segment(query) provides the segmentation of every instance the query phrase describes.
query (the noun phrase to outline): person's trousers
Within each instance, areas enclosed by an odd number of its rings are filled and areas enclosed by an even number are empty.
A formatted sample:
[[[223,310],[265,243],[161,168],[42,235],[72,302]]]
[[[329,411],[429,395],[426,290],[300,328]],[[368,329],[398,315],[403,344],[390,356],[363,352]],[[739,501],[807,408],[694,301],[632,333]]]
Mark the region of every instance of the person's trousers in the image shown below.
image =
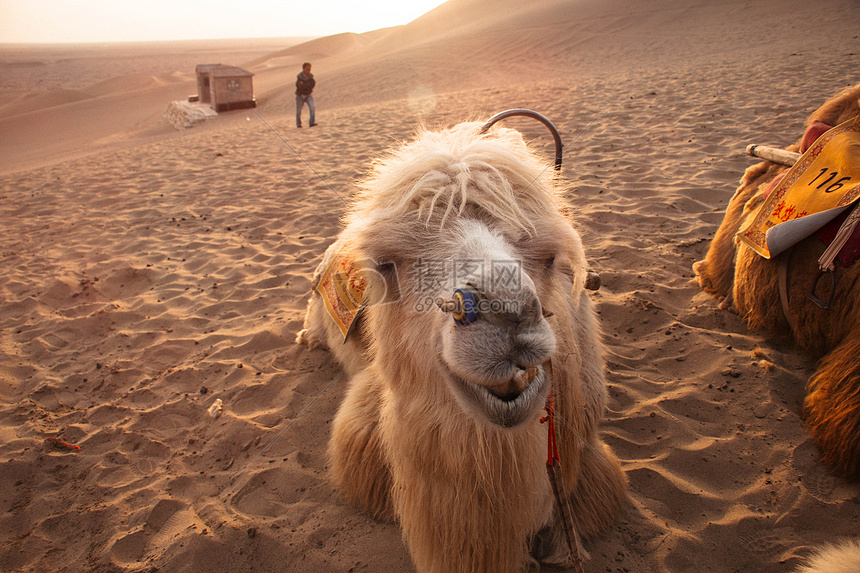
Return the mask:
[[[313,94],[304,96],[300,95],[296,95],[296,123],[297,127],[302,127],[301,116],[302,108],[306,102],[308,106],[310,115],[309,118],[309,125],[315,125],[315,108]]]

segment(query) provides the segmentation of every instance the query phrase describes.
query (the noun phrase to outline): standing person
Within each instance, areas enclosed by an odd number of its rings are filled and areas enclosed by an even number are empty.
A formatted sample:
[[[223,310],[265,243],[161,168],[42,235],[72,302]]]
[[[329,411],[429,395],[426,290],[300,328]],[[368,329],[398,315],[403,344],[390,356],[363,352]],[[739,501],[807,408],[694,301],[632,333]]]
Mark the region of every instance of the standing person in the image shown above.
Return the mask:
[[[302,72],[297,75],[296,88],[296,124],[298,128],[302,128],[301,113],[304,104],[307,103],[310,112],[309,123],[310,127],[316,126],[315,117],[315,107],[312,93],[315,86],[315,81],[311,69],[311,64],[306,62],[302,67]]]

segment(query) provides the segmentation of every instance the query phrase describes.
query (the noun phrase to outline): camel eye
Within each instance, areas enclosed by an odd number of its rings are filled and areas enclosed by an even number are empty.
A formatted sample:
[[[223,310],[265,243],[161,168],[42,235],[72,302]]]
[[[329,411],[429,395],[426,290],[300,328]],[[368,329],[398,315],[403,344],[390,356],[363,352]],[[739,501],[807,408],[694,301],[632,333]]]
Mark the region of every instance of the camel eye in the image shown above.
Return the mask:
[[[555,265],[556,257],[555,255],[551,255],[545,259],[545,267],[548,271],[553,269]]]

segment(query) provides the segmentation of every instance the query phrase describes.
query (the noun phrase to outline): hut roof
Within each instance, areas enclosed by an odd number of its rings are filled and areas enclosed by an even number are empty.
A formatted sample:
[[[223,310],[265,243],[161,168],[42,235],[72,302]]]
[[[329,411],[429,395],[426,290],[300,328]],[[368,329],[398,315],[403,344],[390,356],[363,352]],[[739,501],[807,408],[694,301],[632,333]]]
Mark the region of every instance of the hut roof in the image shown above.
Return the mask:
[[[211,69],[222,66],[219,62],[218,64],[198,64],[196,67],[196,72],[202,74],[208,74]]]
[[[210,75],[214,77],[238,77],[253,76],[254,74],[241,68],[234,66],[223,66],[219,65],[214,67],[210,70]]]

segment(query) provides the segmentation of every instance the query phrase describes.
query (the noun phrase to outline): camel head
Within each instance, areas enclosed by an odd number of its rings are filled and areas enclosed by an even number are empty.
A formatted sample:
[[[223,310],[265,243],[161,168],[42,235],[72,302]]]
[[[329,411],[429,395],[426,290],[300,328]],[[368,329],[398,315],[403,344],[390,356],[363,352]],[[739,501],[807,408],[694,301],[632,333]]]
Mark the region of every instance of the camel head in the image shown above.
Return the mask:
[[[425,133],[377,165],[348,220],[345,233],[361,259],[372,262],[376,279],[370,281],[367,329],[374,366],[393,392],[423,399],[403,402],[404,407],[418,407],[428,399],[447,404],[452,415],[464,414],[494,427],[513,427],[538,416],[550,390],[551,358],[563,352],[566,358],[577,352],[566,344],[585,280],[584,258],[580,238],[560,210],[560,195],[550,169],[532,153],[516,130],[497,128],[481,135],[480,124],[469,123],[438,133]]]

